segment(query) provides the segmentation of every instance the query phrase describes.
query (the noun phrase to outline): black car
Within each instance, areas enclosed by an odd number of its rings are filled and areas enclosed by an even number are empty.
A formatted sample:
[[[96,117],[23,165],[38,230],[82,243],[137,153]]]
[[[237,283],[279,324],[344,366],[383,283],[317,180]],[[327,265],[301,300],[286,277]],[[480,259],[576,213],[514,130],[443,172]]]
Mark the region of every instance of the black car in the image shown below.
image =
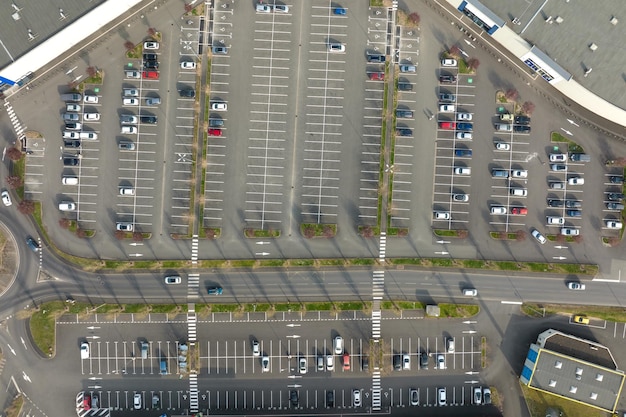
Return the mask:
[[[547,202],[548,206],[551,207],[555,208],[562,207],[564,206],[565,202],[561,200],[551,199],[550,198]]]
[[[608,193],[608,196],[607,196],[610,201],[619,201],[624,199],[624,194],[620,193]]]
[[[326,395],[326,406],[330,408],[330,407],[334,407],[334,392],[329,390]]]
[[[385,61],[386,60],[384,55],[377,54],[371,55],[368,54],[367,57],[367,61],[369,62],[373,62],[384,63]]]
[[[442,83],[455,83],[457,79],[456,76],[452,75],[440,75],[439,77],[439,81]]]
[[[397,109],[396,112],[396,117],[401,118],[411,118],[413,117],[413,113],[411,110],[407,110]]]
[[[64,166],[78,166],[79,164],[79,159],[77,158],[70,157],[66,158],[63,158],[63,162]]]
[[[224,121],[221,119],[209,119],[209,127],[221,127],[224,125]]]
[[[610,183],[615,184],[622,184],[624,179],[622,176],[610,176],[609,179]]]
[[[428,355],[426,351],[422,351],[420,355],[420,368],[423,369],[428,369],[428,361],[429,363]]]
[[[144,68],[149,69],[157,69],[159,68],[159,64],[158,61],[144,61]]]
[[[40,246],[39,245],[32,237],[28,237],[26,240],[26,243],[27,245],[32,251],[37,252],[40,250]]]
[[[580,201],[576,200],[565,200],[565,207],[568,208],[580,208],[582,207],[582,203]]]
[[[402,367],[402,359],[401,355],[398,354],[393,356],[393,366],[396,371],[400,371]]]
[[[396,131],[396,135],[401,136],[411,136],[413,133],[412,129],[404,128],[397,128]]]
[[[369,361],[368,357],[363,357],[362,360],[362,370],[365,371],[369,370]]]
[[[298,398],[298,391],[296,390],[291,390],[290,393],[290,400],[293,406],[298,406],[299,399]]]
[[[143,56],[143,60],[146,61],[154,61],[158,60],[158,55],[153,53],[144,53]]]
[[[570,217],[581,217],[582,215],[582,211],[578,210],[566,210],[566,215]]]
[[[184,90],[180,90],[179,93],[181,97],[185,97],[194,98],[195,96],[195,90],[193,89],[182,89]]]
[[[140,116],[140,121],[141,123],[152,124],[156,124],[157,122],[157,117],[155,116],[146,115],[144,116]]]
[[[515,124],[526,125],[530,124],[531,119],[527,116],[515,116],[514,121]]]
[[[413,90],[413,86],[411,83],[405,82],[399,82],[398,85],[398,90],[403,91],[411,91]]]
[[[78,148],[81,146],[81,142],[78,140],[64,140],[64,147],[69,148]]]
[[[531,127],[530,126],[522,125],[514,125],[513,127],[513,131],[520,133],[530,133],[531,129]]]

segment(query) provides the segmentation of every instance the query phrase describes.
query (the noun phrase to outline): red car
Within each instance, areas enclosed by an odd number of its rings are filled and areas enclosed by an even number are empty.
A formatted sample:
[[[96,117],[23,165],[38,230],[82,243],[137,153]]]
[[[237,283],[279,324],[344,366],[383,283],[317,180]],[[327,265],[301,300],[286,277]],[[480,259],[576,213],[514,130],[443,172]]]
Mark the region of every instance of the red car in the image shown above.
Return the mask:
[[[384,72],[375,72],[373,73],[369,73],[369,79],[371,80],[375,80],[384,81]]]
[[[513,215],[527,215],[527,213],[528,211],[526,207],[512,207],[510,213]]]
[[[208,135],[211,136],[222,136],[222,130],[220,129],[208,129]]]
[[[158,79],[159,77],[159,73],[156,71],[143,71],[143,73],[142,75],[144,79]]]
[[[89,394],[85,393],[84,392],[83,399],[83,409],[86,411],[91,409],[91,398]]]
[[[439,126],[441,129],[450,130],[454,130],[456,126],[457,125],[453,122],[439,122]]]
[[[344,353],[343,356],[343,369],[346,370],[350,370],[350,356],[348,353]]]

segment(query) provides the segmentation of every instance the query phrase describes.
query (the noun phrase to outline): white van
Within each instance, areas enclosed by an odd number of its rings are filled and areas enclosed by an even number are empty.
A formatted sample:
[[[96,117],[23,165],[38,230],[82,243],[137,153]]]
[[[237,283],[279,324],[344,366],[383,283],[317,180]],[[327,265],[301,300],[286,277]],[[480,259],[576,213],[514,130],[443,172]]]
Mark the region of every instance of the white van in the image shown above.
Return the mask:
[[[343,348],[343,340],[341,336],[336,336],[334,340],[334,353],[338,355],[342,354],[344,349]]]
[[[62,184],[65,185],[78,185],[78,177],[72,176],[63,176],[62,179]]]

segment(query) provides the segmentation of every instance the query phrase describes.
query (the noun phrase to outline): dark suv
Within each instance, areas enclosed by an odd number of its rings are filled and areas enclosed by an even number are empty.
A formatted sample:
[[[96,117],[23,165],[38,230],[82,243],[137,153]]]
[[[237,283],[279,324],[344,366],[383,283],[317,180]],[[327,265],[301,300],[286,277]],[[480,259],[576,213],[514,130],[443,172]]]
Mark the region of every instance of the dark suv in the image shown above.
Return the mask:
[[[439,80],[442,83],[455,83],[457,79],[456,80],[456,76],[450,75],[440,75]]]
[[[38,244],[32,237],[28,237],[26,240],[26,243],[27,245],[32,251],[37,252],[41,249],[40,248]]]
[[[140,121],[141,123],[152,124],[156,124],[157,122],[157,118],[156,116],[148,115],[143,115],[145,116],[140,116]]]
[[[151,53],[144,53],[143,56],[143,60],[146,61],[154,61],[158,60],[158,58],[157,54]]]
[[[531,119],[527,116],[515,116],[514,120],[515,124],[527,125],[530,124]]]
[[[429,360],[428,355],[426,351],[422,351],[420,354],[420,368],[423,369],[428,369],[428,364]]]
[[[298,396],[298,391],[296,390],[291,390],[290,393],[290,400],[293,406],[298,406],[299,401]]]
[[[513,131],[520,133],[530,133],[531,129],[531,127],[526,125],[514,125],[513,127]]]
[[[405,82],[398,82],[398,90],[403,91],[411,91],[413,90],[413,86],[411,83]]]
[[[383,55],[378,54],[370,55],[368,53],[367,57],[367,61],[369,62],[373,62],[384,63],[385,61],[385,56]]]
[[[455,95],[447,93],[443,93],[439,95],[439,100],[442,102],[449,102],[453,103],[457,100],[456,99]]]
[[[195,90],[193,89],[183,89],[179,91],[179,93],[181,97],[187,97],[191,98],[195,97]]]
[[[82,145],[81,144],[79,140],[64,140],[64,147],[69,148],[78,148]]]
[[[222,119],[218,119],[214,118],[215,119],[209,119],[209,127],[221,127],[224,125],[224,121]]]
[[[159,68],[159,64],[158,61],[145,61],[144,64],[144,68],[149,69],[157,69]]]

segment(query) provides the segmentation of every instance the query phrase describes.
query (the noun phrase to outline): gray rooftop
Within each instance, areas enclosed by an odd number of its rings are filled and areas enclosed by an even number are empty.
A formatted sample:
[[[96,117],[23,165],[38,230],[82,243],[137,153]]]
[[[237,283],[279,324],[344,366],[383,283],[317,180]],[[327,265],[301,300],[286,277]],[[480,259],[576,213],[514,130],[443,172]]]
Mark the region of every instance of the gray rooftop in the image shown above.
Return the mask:
[[[619,0],[588,1],[584,0],[533,0],[525,1],[479,0],[487,7],[506,21],[508,26],[525,39],[539,48],[571,74],[575,80],[594,93],[621,108],[626,109],[626,58],[623,42],[626,37],[626,2]],[[519,19],[519,26],[511,23],[514,18]],[[590,67],[592,70],[586,78],[584,74]],[[595,51],[589,47],[595,45]]]
[[[38,0],[0,0],[0,68],[4,68],[33,48],[40,44],[65,27],[75,21],[87,12],[106,1],[107,0],[48,0],[44,1]],[[65,19],[60,15],[62,9]]]
[[[548,337],[544,345],[544,348],[564,355],[574,357],[580,360],[586,361],[606,368],[615,370],[617,367],[612,355],[607,347],[581,339],[573,337],[560,333],[555,333]]]

